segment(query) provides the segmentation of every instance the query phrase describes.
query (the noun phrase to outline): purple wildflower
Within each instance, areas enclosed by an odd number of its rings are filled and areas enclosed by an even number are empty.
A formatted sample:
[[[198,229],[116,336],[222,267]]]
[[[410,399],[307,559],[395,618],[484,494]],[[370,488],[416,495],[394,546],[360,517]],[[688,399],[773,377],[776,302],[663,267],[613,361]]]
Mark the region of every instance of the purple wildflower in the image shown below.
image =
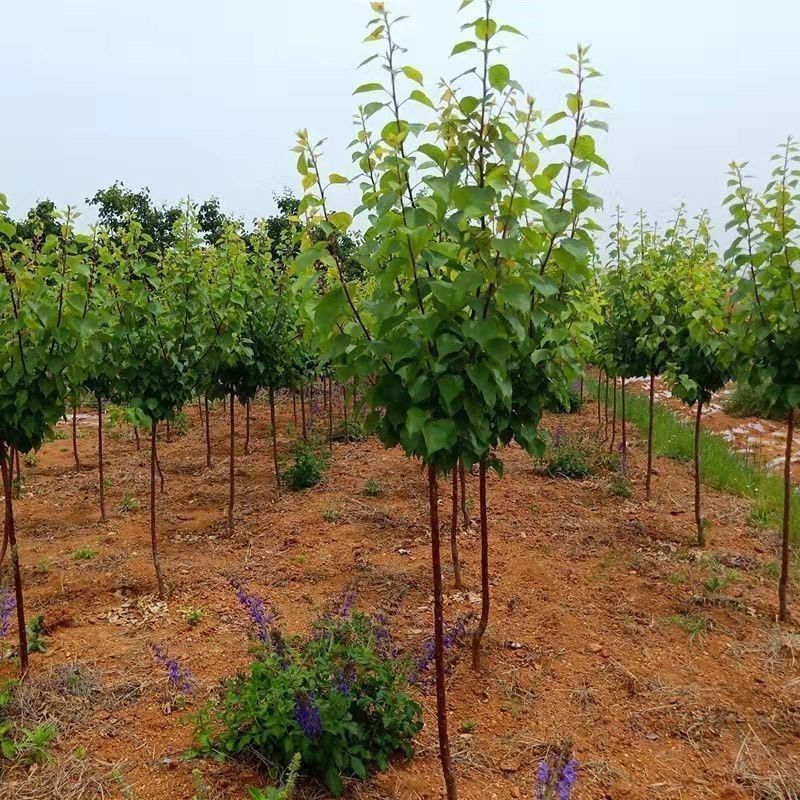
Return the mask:
[[[189,694],[192,690],[193,675],[190,668],[183,668],[177,660],[169,656],[165,650],[159,645],[153,645],[152,649],[153,655],[157,662],[163,666],[166,671],[169,684],[174,688],[184,694]]]
[[[387,617],[383,614],[379,614],[374,617],[374,632],[376,647],[378,653],[382,659],[393,659],[397,657],[397,652],[393,645]]]
[[[310,739],[317,739],[322,733],[322,724],[318,708],[313,703],[313,698],[304,692],[298,692],[296,696],[295,709],[295,717],[305,736]]]
[[[425,694],[430,690],[433,680],[430,669],[435,660],[435,641],[432,637],[423,644],[422,652],[409,678],[409,683],[419,686]],[[464,635],[469,617],[465,615],[456,620],[444,633],[443,640],[443,649],[445,654],[458,644]]]
[[[338,617],[345,620],[351,616],[354,604],[357,597],[356,593],[350,590],[344,590],[339,596],[334,606],[334,616]]]
[[[239,578],[231,577],[229,583],[235,591],[239,601],[247,613],[256,631],[256,638],[262,644],[266,644],[270,639],[270,628],[276,617],[275,611],[267,608],[263,600],[256,594],[249,590],[246,583]]]
[[[572,792],[577,779],[577,769],[578,765],[576,759],[571,758],[564,767],[557,789],[558,800],[570,800]]]
[[[545,761],[541,761],[538,766],[537,771],[535,791],[535,796],[536,800],[545,800],[545,791],[549,785],[550,771],[548,763]]]
[[[544,760],[538,764],[534,794],[535,800],[570,800],[577,780],[578,762],[573,756],[567,759],[568,751],[561,757],[557,757],[553,763]]]
[[[11,617],[16,607],[16,597],[4,589],[0,596],[0,638],[6,636],[10,628]]]
[[[350,661],[338,674],[334,683],[334,688],[337,692],[346,696],[350,694],[352,687],[356,680],[357,675],[356,670],[356,666],[354,662]]]
[[[566,430],[563,424],[560,420],[552,436],[552,446],[555,448],[560,448],[565,446],[567,438]]]

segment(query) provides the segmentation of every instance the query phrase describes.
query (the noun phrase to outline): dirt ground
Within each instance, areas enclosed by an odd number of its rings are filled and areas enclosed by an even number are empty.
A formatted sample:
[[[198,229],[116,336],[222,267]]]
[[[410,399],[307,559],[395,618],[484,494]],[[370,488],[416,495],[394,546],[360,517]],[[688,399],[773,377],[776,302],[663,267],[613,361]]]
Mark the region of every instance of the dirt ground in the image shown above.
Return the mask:
[[[550,478],[516,446],[502,451],[506,477],[489,476],[492,606],[482,673],[473,673],[465,644],[449,680],[449,717],[462,800],[531,797],[536,764],[548,748],[571,739],[581,764],[576,799],[750,798],[771,779],[799,780],[800,722],[800,637],[795,626],[775,626],[776,532],[749,528],[747,502],[705,489],[709,544],[704,552],[693,548],[692,480],[689,466],[659,459],[652,502],[644,501],[642,446],[631,430],[633,494],[628,500],[610,495],[607,471],[580,481]],[[83,417],[78,441],[84,469],[75,471],[69,438],[44,445],[34,466],[24,466],[24,497],[15,504],[29,615],[44,613],[48,650],[31,658],[32,682],[71,661],[90,669],[99,684],[79,709],[63,698],[62,731],[52,764],[8,776],[0,787],[2,800],[68,796],[68,781],[103,782],[108,796],[151,800],[188,800],[194,796],[192,769],[200,769],[210,797],[244,799],[247,787],[267,782],[250,766],[181,760],[192,739],[187,716],[221,680],[248,665],[247,621],[225,577],[235,573],[280,610],[284,629],[299,632],[344,588],[354,588],[363,611],[388,610],[394,637],[411,652],[427,637],[432,623],[426,481],[420,466],[375,441],[335,446],[327,476],[320,486],[300,493],[275,493],[265,405],[254,404],[252,454],[242,455],[242,423],[237,438],[236,532],[226,536],[227,473],[226,419],[221,405],[212,410],[213,467],[208,470],[197,406],[189,409],[189,432],[158,444],[166,490],[156,498],[164,570],[172,592],[168,604],[157,602],[148,546],[148,457],[122,431],[106,436],[108,524],[98,522],[95,417]],[[395,764],[368,784],[349,786],[347,797],[410,800],[441,797],[432,697],[420,697],[426,713],[415,759]],[[154,661],[149,645],[160,644],[194,672],[196,688],[186,710],[169,706],[163,671]],[[478,588],[479,550],[475,526],[460,535],[466,583]],[[479,608],[477,592],[455,593],[446,563],[446,613],[449,620]],[[563,421],[571,435],[593,436],[592,405]],[[293,406],[284,399],[279,408],[280,446],[287,453]],[[449,532],[449,482],[440,484],[442,534]],[[203,620],[192,629],[180,611],[190,606],[203,608]],[[362,487],[371,478],[379,487],[378,497],[365,497]],[[72,558],[81,546],[97,551],[91,561]],[[140,510],[121,511],[124,496],[139,500]],[[319,788],[305,787],[299,797],[327,797]],[[468,493],[477,498],[477,480],[468,476]],[[13,675],[8,661],[0,674]]]

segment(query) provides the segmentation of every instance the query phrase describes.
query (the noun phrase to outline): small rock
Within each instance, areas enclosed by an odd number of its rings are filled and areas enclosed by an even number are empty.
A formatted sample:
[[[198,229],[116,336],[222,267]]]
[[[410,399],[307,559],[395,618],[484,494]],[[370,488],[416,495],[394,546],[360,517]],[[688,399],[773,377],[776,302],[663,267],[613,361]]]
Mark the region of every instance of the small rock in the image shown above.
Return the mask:
[[[520,767],[520,762],[517,760],[508,760],[501,762],[500,767],[501,771],[505,773],[514,773],[519,771]]]
[[[591,643],[588,647],[589,650],[594,653],[599,653],[603,650],[602,646],[598,643]]]

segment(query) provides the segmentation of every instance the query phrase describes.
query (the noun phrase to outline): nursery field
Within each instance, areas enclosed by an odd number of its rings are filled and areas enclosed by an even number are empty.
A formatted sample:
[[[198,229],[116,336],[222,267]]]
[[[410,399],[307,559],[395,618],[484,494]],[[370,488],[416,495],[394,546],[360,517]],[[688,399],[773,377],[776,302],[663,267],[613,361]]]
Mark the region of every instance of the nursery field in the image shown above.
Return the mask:
[[[59,727],[47,760],[6,772],[0,790],[2,799],[117,797],[151,800],[247,797],[246,788],[269,782],[256,763],[184,758],[193,741],[191,714],[217,692],[221,680],[249,666],[248,617],[230,583],[238,578],[276,610],[283,634],[308,634],[313,620],[347,595],[347,606],[384,617],[398,655],[416,662],[430,636],[431,605],[428,485],[423,468],[396,449],[385,450],[375,438],[334,445],[324,482],[300,493],[275,490],[267,406],[260,399],[252,404],[250,454],[244,454],[243,406],[237,405],[235,530],[228,527],[228,417],[220,402],[210,410],[213,467],[206,467],[204,434],[197,406],[187,407],[188,431],[158,436],[165,491],[158,496],[161,556],[170,599],[158,600],[148,542],[148,452],[137,450],[126,425],[105,426],[106,524],[97,511],[96,418],[89,407],[79,418],[77,442],[83,468],[76,470],[69,436],[46,443],[28,465],[15,511],[29,614],[43,614],[44,653],[33,652],[21,702],[29,724],[55,721]],[[595,468],[582,480],[553,476],[515,444],[502,450],[506,476],[488,475],[487,504],[491,512],[491,612],[480,671],[472,671],[467,637],[453,636],[447,643],[447,713],[461,797],[471,799],[530,797],[538,763],[569,746],[581,765],[577,799],[792,797],[774,792],[798,784],[800,737],[800,636],[793,625],[776,626],[774,589],[780,549],[778,531],[750,525],[750,502],[704,488],[707,547],[696,549],[691,466],[656,457],[651,501],[644,496],[645,452],[631,424],[628,459],[630,497],[619,491],[591,401],[578,414],[545,416],[542,426],[582,448]],[[406,800],[441,797],[434,694],[421,685],[410,690],[424,707],[413,760],[395,759],[368,783],[347,783],[345,797]],[[458,535],[465,590],[455,592],[449,558],[443,560],[445,630],[466,617],[468,631],[480,609],[480,544],[476,524],[477,477],[466,475],[472,514],[466,530],[459,514]],[[192,690],[176,697],[152,648],[160,648],[192,673]],[[278,447],[285,454],[297,434],[290,396],[277,402]],[[443,551],[450,533],[450,488],[441,480],[439,506]],[[329,797],[320,783],[300,781],[298,798]],[[318,406],[310,417],[322,438],[328,421]]]

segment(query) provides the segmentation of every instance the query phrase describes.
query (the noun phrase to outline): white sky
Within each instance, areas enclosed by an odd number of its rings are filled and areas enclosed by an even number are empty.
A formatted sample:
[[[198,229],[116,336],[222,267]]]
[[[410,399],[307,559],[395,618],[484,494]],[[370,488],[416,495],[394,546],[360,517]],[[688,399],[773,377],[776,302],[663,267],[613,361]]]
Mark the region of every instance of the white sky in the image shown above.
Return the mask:
[[[2,0],[3,78],[1,82],[0,190],[9,196],[13,214],[22,215],[35,200],[49,196],[60,206],[77,202],[118,178],[134,189],[147,184],[158,202],[218,195],[224,208],[248,219],[273,210],[272,193],[297,185],[291,148],[295,129],[307,126],[317,138],[328,137],[326,169],[350,174],[351,115],[358,103],[351,90],[370,78],[370,66],[356,73],[355,66],[374,50],[362,43],[365,22],[372,16],[366,0]],[[520,27],[529,38],[510,37],[504,59],[517,79],[551,111],[558,110],[569,79],[555,72],[578,41],[591,44],[594,63],[606,76],[593,87],[613,105],[606,117],[612,129],[599,146],[613,174],[597,187],[610,211],[618,202],[631,211],[641,207],[661,219],[682,199],[694,210],[709,206],[716,220],[726,219],[719,207],[725,192],[725,168],[730,159],[748,160],[763,179],[773,147],[790,133],[800,136],[800,93],[794,59],[800,22],[800,0],[496,0],[494,18]],[[447,60],[460,24],[479,12],[457,15],[458,0],[388,0],[390,9],[413,16],[396,31],[410,63],[423,70],[429,94],[436,95],[435,79],[462,71],[470,56]],[[346,208],[355,199],[345,188],[333,203]]]

